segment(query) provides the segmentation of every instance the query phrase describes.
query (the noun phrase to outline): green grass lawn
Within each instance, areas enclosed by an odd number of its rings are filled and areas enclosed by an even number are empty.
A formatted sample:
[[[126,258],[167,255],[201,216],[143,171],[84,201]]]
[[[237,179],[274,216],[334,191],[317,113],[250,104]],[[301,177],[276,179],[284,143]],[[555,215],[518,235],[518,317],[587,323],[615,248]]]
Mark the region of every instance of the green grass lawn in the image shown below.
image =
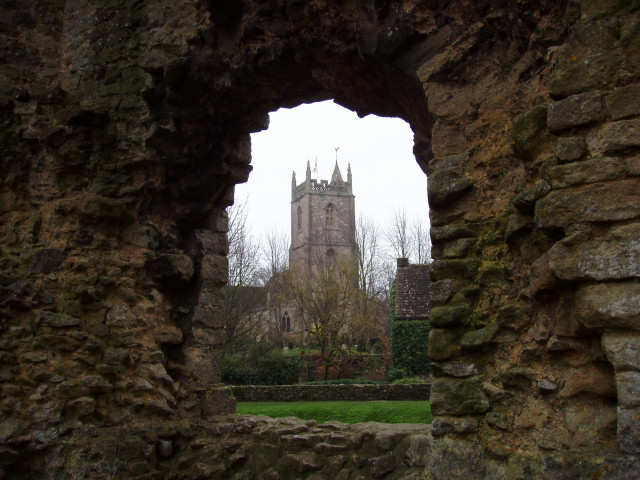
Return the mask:
[[[292,416],[307,420],[315,420],[320,423],[328,421],[337,421],[347,423],[367,422],[371,421],[389,423],[431,423],[430,404],[426,401],[345,401],[341,402],[335,401],[318,401],[314,402],[238,402],[237,407],[237,414],[257,414],[272,417],[283,417]]]

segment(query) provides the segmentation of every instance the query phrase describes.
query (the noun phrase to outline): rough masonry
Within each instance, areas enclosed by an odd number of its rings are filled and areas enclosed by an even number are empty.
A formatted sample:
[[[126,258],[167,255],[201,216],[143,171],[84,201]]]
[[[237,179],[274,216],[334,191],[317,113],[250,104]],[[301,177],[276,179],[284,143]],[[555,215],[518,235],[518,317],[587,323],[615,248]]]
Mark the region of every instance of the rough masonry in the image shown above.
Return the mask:
[[[233,400],[219,382],[221,327],[218,299],[227,274],[224,207],[232,203],[235,183],[246,181],[250,171],[250,133],[267,127],[270,110],[329,98],[359,113],[402,117],[413,127],[416,160],[428,176],[434,263],[429,274],[439,297],[431,302],[440,312],[429,337],[430,357],[440,365],[432,380],[433,427],[413,443],[422,473],[377,469],[380,478],[414,474],[433,479],[635,478],[640,454],[640,156],[640,14],[637,0],[434,1],[159,0],[38,0],[2,2],[0,21],[0,473],[7,478],[268,478],[260,462],[276,445],[295,457],[281,472],[307,469],[324,440],[290,443],[256,426],[237,426],[216,416],[233,411]],[[370,478],[373,459],[385,454],[367,450],[362,463],[350,457],[335,470],[304,470],[297,473],[308,478]],[[380,464],[409,467],[391,445]],[[248,455],[233,457],[237,442],[263,445]]]

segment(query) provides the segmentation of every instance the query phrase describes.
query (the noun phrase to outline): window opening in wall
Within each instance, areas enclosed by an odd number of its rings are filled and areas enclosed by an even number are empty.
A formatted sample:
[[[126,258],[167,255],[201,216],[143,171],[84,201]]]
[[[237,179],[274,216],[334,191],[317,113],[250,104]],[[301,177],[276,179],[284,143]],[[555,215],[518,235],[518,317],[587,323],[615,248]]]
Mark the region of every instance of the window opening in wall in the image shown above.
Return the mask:
[[[223,382],[262,384],[322,382],[345,378],[367,382],[389,382],[389,375],[403,377],[416,372],[389,369],[391,354],[391,334],[389,324],[392,284],[396,273],[397,257],[407,257],[413,264],[430,262],[430,248],[426,178],[413,157],[413,134],[408,124],[400,119],[369,116],[359,120],[353,112],[328,101],[271,112],[269,129],[252,135],[252,173],[247,183],[236,186],[235,205],[229,208],[229,254],[230,290],[254,291],[251,297],[237,294],[238,305],[228,307],[228,343],[223,368]]]
[[[329,203],[326,208],[325,219],[325,223],[327,228],[333,227],[334,219],[333,220],[334,215],[334,211],[335,207],[332,203]]]

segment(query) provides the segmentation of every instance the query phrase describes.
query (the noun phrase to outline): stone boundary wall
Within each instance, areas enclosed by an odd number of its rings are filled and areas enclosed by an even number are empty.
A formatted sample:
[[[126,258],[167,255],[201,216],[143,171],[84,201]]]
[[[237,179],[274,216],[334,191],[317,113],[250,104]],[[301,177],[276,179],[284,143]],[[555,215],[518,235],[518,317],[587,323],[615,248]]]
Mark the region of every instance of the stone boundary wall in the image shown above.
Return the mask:
[[[429,400],[431,384],[423,384],[389,385],[294,385],[268,386],[231,386],[233,393],[237,401],[343,401],[347,400],[356,401],[391,400]]]

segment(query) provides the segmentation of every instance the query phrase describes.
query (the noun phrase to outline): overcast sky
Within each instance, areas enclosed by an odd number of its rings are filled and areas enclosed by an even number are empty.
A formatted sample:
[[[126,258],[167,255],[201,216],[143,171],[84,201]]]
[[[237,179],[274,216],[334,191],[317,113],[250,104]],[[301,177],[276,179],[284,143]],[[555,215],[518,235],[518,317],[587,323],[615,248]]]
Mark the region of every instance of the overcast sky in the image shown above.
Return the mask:
[[[252,161],[253,169],[247,183],[236,186],[236,202],[246,199],[249,213],[248,221],[252,233],[258,237],[274,229],[289,234],[290,227],[291,175],[295,169],[298,184],[304,181],[307,160],[311,161],[312,177],[330,180],[335,163],[335,147],[339,147],[338,162],[344,179],[346,180],[347,164],[351,164],[357,217],[360,213],[373,219],[382,229],[390,224],[395,209],[404,208],[411,219],[420,218],[428,225],[428,208],[426,190],[426,177],[418,166],[412,153],[413,134],[408,124],[399,118],[384,118],[371,115],[361,119],[353,112],[329,101],[305,104],[292,109],[282,108],[270,114],[269,129],[252,135]],[[313,171],[317,160],[317,174]]]

